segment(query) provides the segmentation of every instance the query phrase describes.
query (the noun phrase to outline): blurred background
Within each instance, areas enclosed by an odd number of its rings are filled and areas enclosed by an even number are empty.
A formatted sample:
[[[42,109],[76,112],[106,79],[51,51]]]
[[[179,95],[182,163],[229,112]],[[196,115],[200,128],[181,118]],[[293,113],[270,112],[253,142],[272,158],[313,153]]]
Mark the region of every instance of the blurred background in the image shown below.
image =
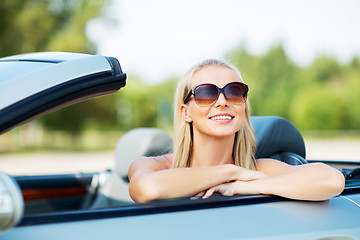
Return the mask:
[[[302,133],[306,142],[308,159],[360,160],[360,39],[359,16],[360,2],[355,0],[334,1],[316,0],[312,1],[258,0],[251,1],[229,0],[222,1],[208,0],[186,0],[178,1],[152,0],[3,0],[0,9],[0,57],[30,52],[51,51],[64,51],[100,54],[117,58],[128,76],[127,85],[119,93],[84,102],[50,114],[0,136],[0,168],[16,174],[17,170],[41,172],[44,165],[31,169],[23,167],[22,162],[43,159],[56,161],[55,155],[63,154],[67,159],[87,159],[86,163],[79,163],[80,171],[93,171],[82,167],[91,163],[100,163],[105,168],[111,167],[113,160],[112,153],[118,139],[124,132],[137,127],[154,127],[161,128],[172,134],[173,96],[177,81],[191,66],[207,58],[216,58],[230,61],[239,68],[245,81],[250,87],[249,97],[253,115],[272,115],[281,116],[291,121]],[[73,161],[58,160],[66,165],[77,164]],[[8,167],[15,161],[19,164]]]

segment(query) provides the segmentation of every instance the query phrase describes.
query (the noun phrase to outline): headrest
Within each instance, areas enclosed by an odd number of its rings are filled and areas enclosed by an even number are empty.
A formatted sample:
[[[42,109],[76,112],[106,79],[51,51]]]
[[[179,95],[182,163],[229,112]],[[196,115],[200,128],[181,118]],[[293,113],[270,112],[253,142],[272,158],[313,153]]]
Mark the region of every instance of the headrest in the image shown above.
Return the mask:
[[[303,158],[305,158],[305,146],[304,141],[300,133],[295,126],[285,119],[280,117],[270,116],[252,116],[251,121],[252,125],[255,131],[256,139],[256,149],[255,158],[265,158],[270,157],[275,154],[283,152],[291,152],[299,155]]]
[[[115,169],[117,173],[123,178],[127,178],[129,166],[134,160],[138,159],[143,156],[157,156],[166,154],[172,152],[172,138],[165,132],[159,129],[153,128],[137,128],[129,131],[120,138],[117,144],[115,153],[116,157]]]

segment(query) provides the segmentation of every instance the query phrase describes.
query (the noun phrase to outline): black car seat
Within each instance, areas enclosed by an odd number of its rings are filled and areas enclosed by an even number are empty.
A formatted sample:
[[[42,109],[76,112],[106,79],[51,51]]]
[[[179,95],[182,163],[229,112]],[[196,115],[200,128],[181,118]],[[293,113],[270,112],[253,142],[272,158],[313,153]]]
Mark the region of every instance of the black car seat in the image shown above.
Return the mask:
[[[118,142],[116,149],[116,158],[115,167],[113,171],[104,172],[93,178],[92,186],[89,192],[89,196],[84,204],[84,208],[95,208],[114,207],[129,204],[133,202],[128,193],[128,169],[131,163],[142,156],[153,156],[166,154],[172,152],[172,139],[167,133],[159,129],[151,128],[139,128],[130,131],[123,136]],[[274,158],[292,165],[305,164],[305,147],[303,139],[300,133],[290,122],[283,118],[270,116],[258,116],[250,118],[255,131],[257,149],[255,155],[256,158]]]
[[[298,165],[308,163],[305,159],[306,155],[305,146],[302,136],[295,126],[285,119],[281,117],[269,116],[251,116],[251,122],[255,131],[256,139],[256,149],[255,158],[271,158],[276,159],[282,161],[291,165]]]

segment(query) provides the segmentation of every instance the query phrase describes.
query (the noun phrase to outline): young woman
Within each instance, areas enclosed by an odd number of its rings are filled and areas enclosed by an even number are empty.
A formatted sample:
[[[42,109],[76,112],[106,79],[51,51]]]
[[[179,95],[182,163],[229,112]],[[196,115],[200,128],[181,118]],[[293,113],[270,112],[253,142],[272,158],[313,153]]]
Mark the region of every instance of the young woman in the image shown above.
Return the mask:
[[[209,197],[215,192],[225,195],[244,194],[271,194],[299,200],[325,200],[341,193],[344,187],[344,178],[341,172],[324,164],[318,163],[307,164],[298,166],[291,166],[277,160],[269,159],[254,159],[255,147],[254,132],[250,122],[250,112],[247,100],[248,87],[244,83],[238,70],[230,64],[216,60],[207,60],[192,68],[182,79],[177,86],[174,114],[175,137],[174,142],[174,153],[167,156],[151,158],[142,158],[134,162],[129,169],[129,192],[134,201],[139,202],[160,199],[193,196]]]

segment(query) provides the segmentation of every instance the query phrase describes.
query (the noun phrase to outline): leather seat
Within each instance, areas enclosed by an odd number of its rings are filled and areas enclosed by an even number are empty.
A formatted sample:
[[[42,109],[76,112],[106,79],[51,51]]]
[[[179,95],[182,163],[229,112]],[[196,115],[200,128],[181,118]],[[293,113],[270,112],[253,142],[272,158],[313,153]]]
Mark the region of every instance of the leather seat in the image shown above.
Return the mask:
[[[287,163],[291,165],[298,165],[308,163],[305,159],[306,155],[305,146],[302,136],[295,126],[285,119],[281,117],[271,116],[251,116],[251,122],[255,131],[256,139],[256,149],[255,158],[271,158],[279,160]]]
[[[84,205],[85,210],[90,203],[92,209],[93,208],[115,207],[128,204],[133,202],[128,193],[128,169],[133,161],[143,156],[147,157],[164,155],[172,152],[172,138],[165,132],[159,129],[151,128],[138,128],[130,131],[123,135],[119,140],[116,147],[115,168],[110,172],[105,172],[101,174],[93,179],[94,183],[92,183],[92,191],[91,195],[96,196],[94,202],[90,197]]]

